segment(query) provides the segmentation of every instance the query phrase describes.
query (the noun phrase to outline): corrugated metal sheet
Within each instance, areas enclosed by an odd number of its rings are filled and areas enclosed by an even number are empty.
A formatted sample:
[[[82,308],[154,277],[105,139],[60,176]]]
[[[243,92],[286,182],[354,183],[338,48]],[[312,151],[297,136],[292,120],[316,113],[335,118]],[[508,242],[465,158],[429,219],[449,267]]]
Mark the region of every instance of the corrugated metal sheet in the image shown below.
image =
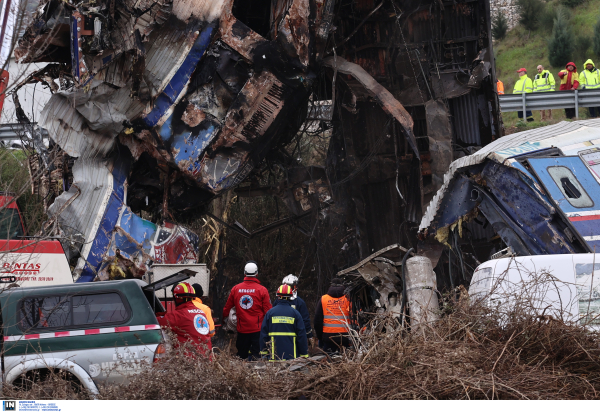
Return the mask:
[[[474,145],[481,145],[481,139],[479,125],[479,120],[477,98],[474,94],[470,93],[459,97],[449,100],[451,110],[453,129],[456,139],[464,143]]]
[[[486,146],[474,154],[455,160],[451,165],[444,177],[444,184],[438,191],[428,206],[419,226],[419,231],[427,229],[430,225],[435,217],[448,188],[448,187],[456,172],[462,168],[482,163],[486,159],[493,153],[502,150],[518,146],[528,142],[537,142],[565,134],[588,128],[600,128],[600,119],[592,119],[569,122],[565,121],[552,125],[536,129],[508,135]]]

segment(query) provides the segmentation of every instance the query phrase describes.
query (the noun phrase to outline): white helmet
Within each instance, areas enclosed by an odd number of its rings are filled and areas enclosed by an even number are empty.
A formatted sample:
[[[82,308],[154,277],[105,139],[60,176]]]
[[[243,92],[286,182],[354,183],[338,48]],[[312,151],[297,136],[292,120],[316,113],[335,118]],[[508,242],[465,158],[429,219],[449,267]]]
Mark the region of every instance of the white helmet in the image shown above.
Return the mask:
[[[258,267],[255,261],[248,261],[245,266],[244,270],[244,274],[247,276],[256,276],[258,273]]]
[[[286,284],[292,286],[296,286],[298,282],[298,277],[292,274],[290,274],[283,278],[282,284]]]
[[[282,282],[283,284],[290,285],[293,289],[293,295],[292,300],[296,299],[297,297],[297,289],[298,277],[292,274],[290,274],[284,278]]]

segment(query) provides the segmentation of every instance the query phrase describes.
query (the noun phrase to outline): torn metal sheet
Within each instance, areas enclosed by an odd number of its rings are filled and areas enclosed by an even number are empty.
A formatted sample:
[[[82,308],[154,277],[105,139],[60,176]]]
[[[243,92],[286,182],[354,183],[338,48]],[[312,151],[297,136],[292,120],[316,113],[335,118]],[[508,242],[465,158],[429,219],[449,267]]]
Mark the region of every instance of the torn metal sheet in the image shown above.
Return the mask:
[[[410,145],[416,157],[419,158],[419,152],[413,132],[413,119],[399,101],[395,99],[393,95],[379,83],[360,66],[354,63],[349,62],[340,57],[329,57],[323,60],[324,65],[330,67],[339,72],[345,74],[350,75],[359,82],[364,88],[368,95],[372,97],[380,104],[384,111],[392,116],[397,120],[404,131],[404,134]]]
[[[402,282],[401,271],[402,259],[407,250],[398,244],[393,244],[374,253],[355,265],[337,273],[336,277],[344,278],[344,283],[348,285],[347,290],[352,300],[354,308],[365,323],[375,314],[385,311],[396,317],[400,315],[401,304]]]

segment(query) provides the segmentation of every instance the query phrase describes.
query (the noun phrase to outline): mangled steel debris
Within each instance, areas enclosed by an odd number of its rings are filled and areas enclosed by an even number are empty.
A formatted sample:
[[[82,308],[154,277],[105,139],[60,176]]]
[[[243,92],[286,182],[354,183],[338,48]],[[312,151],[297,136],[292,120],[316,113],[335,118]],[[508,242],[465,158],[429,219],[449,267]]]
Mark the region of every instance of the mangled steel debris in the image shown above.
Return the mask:
[[[180,0],[116,0],[74,4],[52,0],[44,0],[14,52],[21,62],[53,62],[30,81],[43,81],[54,93],[39,122],[79,171],[72,187],[98,187],[102,175],[115,186],[102,192],[107,196],[114,191],[118,206],[95,199],[89,203],[97,216],[67,228],[66,216],[76,213],[78,191],[68,189],[50,210],[62,227],[83,245],[78,270],[88,271],[85,278],[119,272],[113,262],[125,259],[119,270],[135,275],[153,258],[147,243],[154,233],[124,229],[124,214],[148,216],[154,222],[176,221],[199,215],[209,200],[239,185],[257,170],[265,158],[278,160],[287,171],[287,179],[268,189],[252,183],[238,188],[239,195],[275,194],[282,198],[294,216],[301,217],[334,200],[336,204],[320,217],[329,220],[343,253],[338,266],[347,267],[401,238],[409,238],[429,199],[442,184],[443,173],[454,158],[453,151],[487,143],[502,134],[497,104],[487,2],[430,0],[423,4],[381,2],[378,6],[364,0],[342,3],[331,0],[281,0],[256,4],[239,0],[200,1]],[[307,118],[324,121],[332,131],[326,169],[299,167],[283,149]],[[310,95],[316,101],[328,102],[326,107],[306,113]],[[238,233],[253,236],[238,223]],[[155,224],[141,219],[137,227]],[[194,240],[186,235],[185,245],[194,245]],[[97,176],[80,171],[96,169]]]
[[[290,140],[304,119],[316,61],[322,58],[330,24],[332,1],[281,1],[274,6],[273,23],[266,32],[263,20],[251,28],[235,16],[251,22],[251,5],[231,1],[105,1],[76,4],[49,0],[42,2],[14,53],[20,62],[57,62],[26,81],[43,81],[54,93],[39,122],[67,155],[75,159],[73,185],[48,209],[59,221],[61,230],[79,245],[81,255],[76,271],[81,281],[119,276],[139,276],[150,262],[176,263],[197,257],[198,238],[190,232],[167,223],[193,210],[197,215],[212,197],[241,183],[272,147]],[[309,186],[305,195],[295,190],[292,203],[298,202],[300,211],[309,208],[307,197],[313,190],[322,198],[329,198],[328,190]],[[167,222],[159,226],[135,215],[143,210]],[[320,187],[328,186],[321,176],[314,184]]]
[[[424,245],[436,241],[449,246],[459,253],[461,249],[471,251],[482,261],[490,259],[494,253],[510,246],[510,252],[519,256],[553,254],[589,253],[600,245],[600,227],[597,223],[600,216],[598,209],[600,173],[596,165],[600,150],[600,122],[596,120],[565,122],[507,136],[470,155],[454,161],[445,177],[445,183],[431,203],[420,225],[420,232]],[[438,249],[436,260],[443,251]]]

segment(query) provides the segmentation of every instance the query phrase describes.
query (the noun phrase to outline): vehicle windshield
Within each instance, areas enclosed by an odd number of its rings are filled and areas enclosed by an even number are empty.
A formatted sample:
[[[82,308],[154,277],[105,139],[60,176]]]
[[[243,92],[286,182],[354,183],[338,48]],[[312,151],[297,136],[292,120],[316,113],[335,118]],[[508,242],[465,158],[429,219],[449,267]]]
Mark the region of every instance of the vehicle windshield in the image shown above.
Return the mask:
[[[14,239],[20,236],[24,235],[22,226],[20,220],[19,214],[17,209],[9,208],[5,208],[0,211],[0,239],[6,240],[10,239]]]

